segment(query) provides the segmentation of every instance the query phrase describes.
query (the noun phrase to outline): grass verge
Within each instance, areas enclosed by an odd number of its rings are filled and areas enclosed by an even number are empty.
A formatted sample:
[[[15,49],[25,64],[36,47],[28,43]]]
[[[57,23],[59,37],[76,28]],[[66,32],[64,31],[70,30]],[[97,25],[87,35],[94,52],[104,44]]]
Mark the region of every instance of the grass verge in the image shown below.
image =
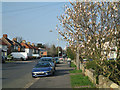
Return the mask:
[[[82,70],[78,70],[75,69],[68,72],[72,73],[82,73]]]
[[[83,70],[76,70],[76,64],[75,66],[72,62],[71,65],[71,67],[75,67],[75,69],[68,72],[73,73],[74,73],[74,75],[70,75],[71,80],[71,84],[72,88],[78,87],[85,88],[95,88],[94,84],[89,80],[88,76],[84,76],[82,73],[82,71]],[[81,74],[78,75],[77,73],[81,73]],[[75,75],[75,73],[76,73],[76,74]]]
[[[82,88],[85,86],[88,86],[89,89],[89,85],[91,88],[94,88],[94,84],[91,83],[88,77],[81,74],[79,75],[73,75],[69,76],[71,77],[71,84],[73,88],[76,87],[80,87],[81,85]],[[85,87],[86,89],[88,87]]]

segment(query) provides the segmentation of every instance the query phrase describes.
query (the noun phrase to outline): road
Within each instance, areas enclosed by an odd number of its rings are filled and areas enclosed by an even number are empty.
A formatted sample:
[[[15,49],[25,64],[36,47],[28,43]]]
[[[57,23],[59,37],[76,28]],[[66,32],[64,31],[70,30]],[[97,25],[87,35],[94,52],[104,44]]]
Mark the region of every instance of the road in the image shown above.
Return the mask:
[[[27,61],[15,62],[7,63],[2,65],[2,88],[19,88],[23,87],[21,88],[27,87],[27,85],[31,83],[36,81],[38,79],[35,79],[31,77],[31,73],[32,69],[37,62],[37,60],[30,60],[32,61]]]
[[[56,71],[54,76],[42,77],[36,78],[32,78],[31,73],[31,71],[33,67],[37,62],[39,60],[32,60],[30,61],[24,61],[12,63],[9,63],[3,64],[2,73],[2,88],[71,88],[70,82],[69,71],[70,70],[72,69],[66,64],[57,64]]]

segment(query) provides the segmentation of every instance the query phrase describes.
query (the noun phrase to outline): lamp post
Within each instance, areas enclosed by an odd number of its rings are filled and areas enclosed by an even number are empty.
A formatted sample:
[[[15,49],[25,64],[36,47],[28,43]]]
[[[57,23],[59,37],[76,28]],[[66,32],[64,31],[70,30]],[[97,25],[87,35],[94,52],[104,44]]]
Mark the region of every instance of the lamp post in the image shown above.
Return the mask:
[[[57,37],[58,43],[58,59],[59,57],[59,31],[58,34],[58,39]],[[51,29],[49,32],[53,32]]]

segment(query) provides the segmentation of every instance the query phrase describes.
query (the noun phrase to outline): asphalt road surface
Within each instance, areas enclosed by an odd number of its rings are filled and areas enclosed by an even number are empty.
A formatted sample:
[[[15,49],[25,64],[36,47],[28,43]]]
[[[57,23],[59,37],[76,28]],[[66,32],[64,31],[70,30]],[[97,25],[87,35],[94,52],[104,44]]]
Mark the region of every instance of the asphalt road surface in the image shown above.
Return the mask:
[[[71,70],[71,68],[66,64],[57,64],[56,71],[54,76],[40,77],[36,78],[32,78],[32,77],[31,73],[32,69],[37,62],[39,60],[31,60],[29,61],[24,61],[12,63],[7,63],[2,65],[2,88],[71,88],[70,81],[69,70]]]
[[[31,73],[32,69],[37,62],[37,60],[31,60],[27,61],[13,62],[3,64],[2,67],[2,88],[22,88],[26,87],[27,89],[27,85],[36,81],[37,79],[32,78]]]

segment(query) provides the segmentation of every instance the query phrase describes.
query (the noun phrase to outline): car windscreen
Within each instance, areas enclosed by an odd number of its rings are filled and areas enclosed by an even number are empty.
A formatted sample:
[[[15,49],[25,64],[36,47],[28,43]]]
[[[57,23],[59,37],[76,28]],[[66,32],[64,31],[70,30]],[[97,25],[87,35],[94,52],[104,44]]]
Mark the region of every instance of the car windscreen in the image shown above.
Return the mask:
[[[52,62],[54,61],[50,58],[41,58],[40,61],[45,61]]]
[[[35,68],[46,67],[50,67],[50,64],[48,63],[38,63],[40,64],[36,64],[35,67]]]

